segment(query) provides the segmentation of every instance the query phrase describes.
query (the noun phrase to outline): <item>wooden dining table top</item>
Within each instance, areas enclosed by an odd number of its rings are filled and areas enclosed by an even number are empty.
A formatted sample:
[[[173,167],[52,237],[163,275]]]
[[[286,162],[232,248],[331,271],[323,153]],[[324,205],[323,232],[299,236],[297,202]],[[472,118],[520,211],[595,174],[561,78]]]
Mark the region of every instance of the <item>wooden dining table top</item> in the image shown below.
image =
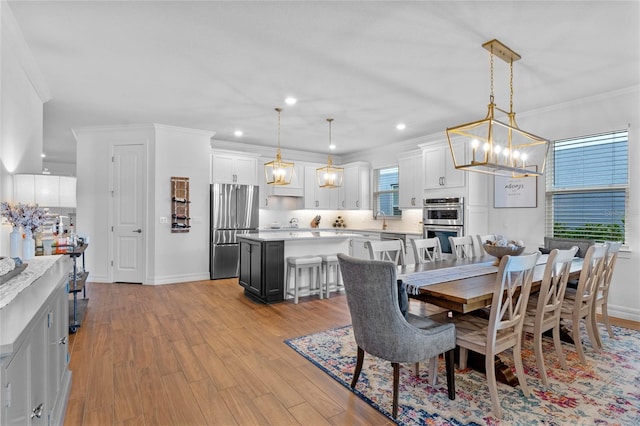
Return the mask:
[[[421,300],[460,313],[466,313],[481,309],[491,304],[497,276],[497,267],[495,272],[471,277],[449,280],[442,278],[442,282],[438,282],[428,285],[420,286],[418,295],[410,293],[410,297]],[[425,271],[441,271],[445,268],[454,268],[459,266],[476,264],[480,268],[486,269],[488,262],[496,261],[494,256],[484,255],[484,256],[462,259],[450,259],[419,264],[412,264],[398,267],[398,279],[411,280],[416,286],[416,277],[425,276]],[[544,263],[536,266],[532,280],[532,293],[540,288],[545,267]],[[577,279],[581,273],[583,258],[574,258],[569,279]]]

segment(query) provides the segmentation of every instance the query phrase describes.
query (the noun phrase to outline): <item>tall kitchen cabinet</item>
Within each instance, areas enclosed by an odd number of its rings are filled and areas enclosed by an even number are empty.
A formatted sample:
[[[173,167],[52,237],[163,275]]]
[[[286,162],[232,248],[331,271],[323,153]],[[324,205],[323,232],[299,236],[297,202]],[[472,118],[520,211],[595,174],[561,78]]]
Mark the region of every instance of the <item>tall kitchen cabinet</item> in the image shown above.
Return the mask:
[[[343,165],[344,171],[344,179],[343,186],[339,188],[338,193],[339,197],[338,202],[338,208],[344,210],[366,210],[370,209],[370,167],[368,163],[362,162],[352,163]]]
[[[211,183],[230,183],[252,185],[258,185],[258,155],[229,151],[213,150],[211,157]]]
[[[284,241],[255,241],[239,237],[240,249],[240,259],[239,284],[245,288],[245,294],[248,296],[264,303],[278,302],[284,300]]]
[[[437,146],[432,146],[423,149],[424,181],[424,189],[433,189],[456,188],[465,187],[465,172],[460,170],[455,169],[450,149],[448,144],[440,144]],[[463,162],[466,157],[464,152],[456,153],[457,159],[459,155]]]
[[[399,209],[414,208],[421,208],[423,195],[423,159],[422,152],[418,150],[406,153],[398,157],[399,179]]]

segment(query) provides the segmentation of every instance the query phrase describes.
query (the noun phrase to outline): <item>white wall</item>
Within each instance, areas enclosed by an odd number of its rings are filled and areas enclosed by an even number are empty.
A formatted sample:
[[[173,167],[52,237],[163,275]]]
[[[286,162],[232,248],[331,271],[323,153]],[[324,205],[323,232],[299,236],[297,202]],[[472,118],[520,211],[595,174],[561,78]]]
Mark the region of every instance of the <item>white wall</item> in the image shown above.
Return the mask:
[[[149,217],[149,228],[154,238],[150,254],[149,278],[147,284],[160,284],[209,279],[209,233],[210,153],[210,140],[214,133],[195,130],[156,125],[154,188],[150,190],[153,194]],[[189,233],[171,233],[171,203],[170,180],[172,176],[189,177],[191,229]],[[168,217],[168,223],[160,224],[160,217]]]
[[[0,164],[0,200],[11,201],[13,197],[13,173],[40,173],[42,169],[43,114],[43,103],[50,99],[49,93],[10,9],[6,1],[1,1],[0,6]],[[8,255],[9,248],[8,237],[10,230],[8,225],[2,225],[0,229],[0,254]]]

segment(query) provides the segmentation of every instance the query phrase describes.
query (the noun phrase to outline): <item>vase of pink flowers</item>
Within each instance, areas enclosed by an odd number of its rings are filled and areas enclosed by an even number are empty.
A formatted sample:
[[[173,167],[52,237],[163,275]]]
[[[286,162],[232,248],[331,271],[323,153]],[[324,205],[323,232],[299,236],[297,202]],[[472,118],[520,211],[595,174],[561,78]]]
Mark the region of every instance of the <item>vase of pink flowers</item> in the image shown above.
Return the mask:
[[[36,204],[29,204],[0,202],[0,213],[13,227],[13,231],[10,236],[10,249],[11,257],[19,257],[19,228],[22,227],[26,236],[22,242],[22,259],[27,260],[32,259],[35,255],[35,241],[32,234],[37,231],[45,223],[47,214],[45,210]]]

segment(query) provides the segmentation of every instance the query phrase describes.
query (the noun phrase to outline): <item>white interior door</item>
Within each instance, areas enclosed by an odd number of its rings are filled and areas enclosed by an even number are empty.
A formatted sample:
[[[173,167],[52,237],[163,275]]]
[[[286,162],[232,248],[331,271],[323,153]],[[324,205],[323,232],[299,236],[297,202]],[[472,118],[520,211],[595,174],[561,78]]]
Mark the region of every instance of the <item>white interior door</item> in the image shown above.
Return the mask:
[[[114,145],[112,159],[113,175],[113,212],[114,224],[112,229],[113,235],[113,281],[118,282],[143,283],[144,275],[144,240],[145,236],[144,223],[144,187],[145,166],[144,145],[140,144]]]

